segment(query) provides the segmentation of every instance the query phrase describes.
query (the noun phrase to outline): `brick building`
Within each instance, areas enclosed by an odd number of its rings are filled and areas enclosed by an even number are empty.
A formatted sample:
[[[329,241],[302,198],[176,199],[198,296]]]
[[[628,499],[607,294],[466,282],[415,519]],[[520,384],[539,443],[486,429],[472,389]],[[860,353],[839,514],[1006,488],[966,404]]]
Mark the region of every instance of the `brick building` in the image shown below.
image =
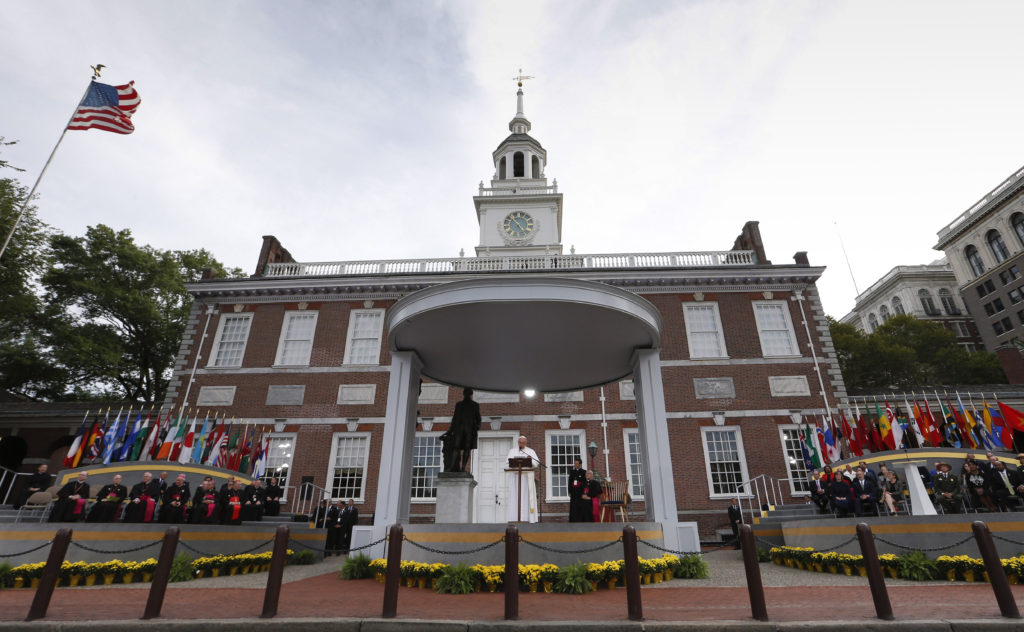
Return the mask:
[[[293,487],[309,481],[334,498],[354,498],[363,516],[378,513],[383,483],[406,464],[392,463],[385,448],[395,351],[386,326],[396,302],[419,291],[473,281],[487,283],[518,279],[600,284],[638,297],[660,317],[660,372],[668,446],[661,465],[669,465],[678,521],[696,522],[704,536],[725,526],[728,499],[751,488],[742,484],[764,473],[790,482],[781,489],[787,498],[801,495],[805,488],[796,424],[836,408],[846,395],[815,283],[825,269],[809,265],[806,253],[796,253],[793,263],[773,264],[767,259],[756,221],[746,223],[731,249],[709,252],[562,254],[562,195],[545,174],[548,153],[530,134],[520,90],[510,133],[493,153],[494,176],[473,198],[481,235],[475,258],[301,263],[275,237],[265,236],[253,276],[242,279],[206,279],[189,287],[195,301],[165,405],[199,407],[272,429],[271,465]],[[576,455],[602,476],[627,482],[634,498],[633,511],[642,513],[652,464],[644,461],[655,445],[642,437],[633,382],[628,377],[577,390],[529,393],[521,383],[476,393],[484,420],[472,467],[478,482],[473,511],[475,522],[501,522],[504,489],[496,476],[516,436],[525,435],[549,468],[538,484],[543,521],[567,519],[566,471]],[[411,521],[432,521],[435,512],[433,481],[441,466],[440,440],[462,388],[425,379],[415,405],[415,433],[411,446]],[[488,335],[485,322],[465,335]],[[525,328],[509,334],[531,338],[536,332]]]

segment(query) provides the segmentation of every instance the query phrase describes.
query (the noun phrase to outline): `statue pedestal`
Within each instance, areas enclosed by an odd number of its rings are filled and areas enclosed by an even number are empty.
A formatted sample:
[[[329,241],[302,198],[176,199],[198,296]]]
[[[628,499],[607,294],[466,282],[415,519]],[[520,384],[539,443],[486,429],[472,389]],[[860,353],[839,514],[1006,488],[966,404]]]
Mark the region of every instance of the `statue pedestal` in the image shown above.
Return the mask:
[[[436,481],[436,504],[435,523],[472,523],[473,495],[473,489],[478,485],[470,472],[443,472],[438,474]]]

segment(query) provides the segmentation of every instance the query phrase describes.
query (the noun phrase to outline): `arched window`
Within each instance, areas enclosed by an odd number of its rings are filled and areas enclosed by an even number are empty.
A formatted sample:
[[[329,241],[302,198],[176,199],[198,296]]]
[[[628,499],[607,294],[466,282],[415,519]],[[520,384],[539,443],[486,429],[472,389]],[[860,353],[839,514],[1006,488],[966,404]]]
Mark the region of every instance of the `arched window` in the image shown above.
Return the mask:
[[[891,316],[889,310],[887,306],[883,304],[879,309],[879,314],[883,322],[888,320]]]
[[[523,152],[515,152],[513,155],[513,177],[524,177],[525,173],[524,172],[525,167],[524,162],[524,156]]]
[[[1004,261],[1009,257],[1009,253],[998,231],[994,230],[990,230],[986,235],[986,239],[997,263],[1000,263]]]
[[[506,159],[504,156],[499,160],[498,177],[500,179],[507,179],[506,172]]]
[[[918,292],[922,307],[927,315],[932,316],[939,315],[939,310],[935,307],[932,296],[928,290],[923,289]]]
[[[946,314],[951,315],[958,315],[961,313],[951,292],[947,289],[944,288],[939,290],[938,294]]]
[[[974,245],[968,245],[964,251],[964,255],[975,277],[981,276],[985,272],[985,268],[979,253]]]
[[[869,333],[873,333],[877,329],[878,325],[878,320],[875,314],[871,313],[868,318],[869,326]]]
[[[893,312],[898,315],[904,315],[905,311],[900,298],[897,296],[892,299]]]
[[[531,173],[533,178],[539,178],[541,175],[541,171],[540,162],[537,156],[532,156],[531,161]]]
[[[1024,246],[1024,214],[1020,213],[1015,213],[1011,218],[1011,224],[1021,245]]]

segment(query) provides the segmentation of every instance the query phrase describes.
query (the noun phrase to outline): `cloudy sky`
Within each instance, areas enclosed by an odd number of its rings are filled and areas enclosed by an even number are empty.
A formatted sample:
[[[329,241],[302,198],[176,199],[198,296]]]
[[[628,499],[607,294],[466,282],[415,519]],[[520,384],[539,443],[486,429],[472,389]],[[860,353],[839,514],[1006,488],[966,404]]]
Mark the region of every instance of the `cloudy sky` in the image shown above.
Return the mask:
[[[1019,25],[1024,22],[1024,3],[907,1],[535,2],[361,2],[181,1],[163,4],[25,0],[1,2],[0,135],[20,143],[3,151],[30,186],[87,85],[90,64],[107,64],[102,80],[114,84],[135,80],[142,101],[131,137],[97,131],[69,132],[39,190],[40,219],[72,235],[98,223],[131,230],[139,242],[170,249],[207,248],[227,264],[253,272],[263,234],[275,234],[299,261],[443,257],[472,252],[479,239],[471,195],[493,172],[490,156],[515,112],[515,70],[537,77],[526,85],[526,113],[549,156],[547,176],[557,178],[564,201],[563,243],[585,253],[727,250],[745,221],[758,220],[772,262],[789,262],[796,251],[807,250],[812,264],[829,266],[820,284],[826,311],[839,318],[852,307],[856,293],[839,243],[840,232],[861,292],[893,266],[937,260],[936,233],[1024,163]]]

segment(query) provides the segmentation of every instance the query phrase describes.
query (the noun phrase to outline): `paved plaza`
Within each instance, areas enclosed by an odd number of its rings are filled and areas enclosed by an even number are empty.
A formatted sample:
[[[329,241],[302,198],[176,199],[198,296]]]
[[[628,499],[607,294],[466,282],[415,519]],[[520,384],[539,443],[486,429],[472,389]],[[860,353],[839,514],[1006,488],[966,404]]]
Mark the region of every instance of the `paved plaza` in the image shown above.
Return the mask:
[[[722,550],[706,554],[712,577],[704,580],[676,580],[643,587],[644,623],[627,621],[626,591],[621,588],[579,595],[521,593],[519,622],[505,625],[503,594],[438,595],[428,590],[402,588],[399,595],[397,620],[379,620],[384,586],[372,580],[344,581],[337,579],[343,558],[331,558],[316,565],[287,567],[277,619],[260,620],[266,573],[205,579],[169,585],[160,621],[139,622],[146,600],[148,583],[114,587],[58,588],[54,594],[46,620],[21,625],[33,597],[33,590],[0,590],[0,629],[104,630],[169,629],[253,630],[257,629],[380,630],[619,629],[627,630],[718,629],[892,629],[945,630],[1024,629],[1024,623],[1001,618],[990,585],[982,583],[913,582],[888,579],[887,584],[896,622],[877,621],[866,578],[815,573],[762,563],[761,568],[770,623],[752,621],[740,551]],[[1012,587],[1018,603],[1024,598],[1024,586]]]

